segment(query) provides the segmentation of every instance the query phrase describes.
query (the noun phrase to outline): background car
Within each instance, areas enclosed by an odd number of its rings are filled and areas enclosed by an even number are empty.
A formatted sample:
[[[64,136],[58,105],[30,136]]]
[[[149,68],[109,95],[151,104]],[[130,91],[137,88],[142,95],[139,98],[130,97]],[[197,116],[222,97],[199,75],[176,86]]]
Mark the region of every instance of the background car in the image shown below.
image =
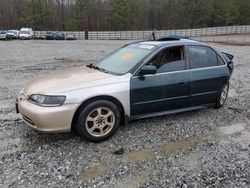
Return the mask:
[[[20,35],[20,31],[18,30],[9,30],[7,31],[7,35],[8,35],[13,39],[19,39]]]
[[[65,40],[65,34],[62,32],[48,32],[45,34],[46,40]]]
[[[70,32],[66,34],[66,40],[76,40],[76,36],[75,36],[74,32]]]
[[[8,35],[6,30],[0,30],[0,40],[11,40],[11,37]]]
[[[41,34],[35,34],[34,37],[35,40],[45,40],[46,38],[46,36]]]
[[[47,32],[45,35],[46,40],[55,40],[55,37],[56,33],[54,32]]]
[[[33,39],[34,37],[34,33],[32,29],[33,28],[22,28],[20,31],[20,38],[21,40],[28,39]]]

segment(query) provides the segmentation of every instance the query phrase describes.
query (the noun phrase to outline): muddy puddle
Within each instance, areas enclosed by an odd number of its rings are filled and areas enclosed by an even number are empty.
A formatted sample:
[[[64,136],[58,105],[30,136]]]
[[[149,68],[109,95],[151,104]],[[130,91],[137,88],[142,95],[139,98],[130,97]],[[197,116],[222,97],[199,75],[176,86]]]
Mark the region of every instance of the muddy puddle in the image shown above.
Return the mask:
[[[190,148],[203,141],[207,136],[208,135],[201,135],[199,136],[191,137],[191,138],[183,140],[166,143],[159,145],[158,149],[157,150],[153,148],[147,149],[142,149],[140,150],[127,153],[124,157],[123,160],[125,163],[134,162],[138,162],[142,161],[149,160],[156,158],[157,153],[161,155],[170,155],[178,153]]]
[[[235,124],[228,126],[220,127],[218,131],[219,134],[226,135],[230,135],[232,134],[241,132],[246,129],[247,125],[246,123],[237,123],[239,124]]]
[[[190,148],[199,143],[206,138],[206,135],[202,135],[200,136],[192,137],[188,139],[184,140],[177,141],[164,144],[159,147],[159,150],[161,154],[166,155],[171,155],[182,151]]]
[[[98,177],[103,176],[105,174],[106,168],[102,166],[93,166],[88,168],[80,174],[78,179],[82,181],[88,179],[94,179]]]
[[[125,155],[124,159],[122,160],[125,162],[132,162],[143,161],[153,159],[155,157],[154,154],[153,150],[149,149],[145,150],[147,149],[142,149],[142,150],[131,152]]]
[[[138,185],[143,184],[149,180],[150,174],[153,173],[149,170],[143,169],[138,170],[140,171],[134,172],[136,173],[132,175],[124,178],[121,180],[116,180],[112,187],[126,188],[130,188],[141,187]]]
[[[142,149],[136,151],[132,151],[127,153],[121,158],[121,162],[127,165],[128,164],[135,162],[144,162],[149,160],[153,160],[157,158],[157,155],[163,156],[175,154],[179,152],[181,152],[192,147],[201,142],[206,138],[206,135],[202,135],[200,136],[192,137],[188,139],[177,141],[166,143],[160,145],[156,148]],[[81,173],[78,177],[79,180],[83,181],[87,179],[96,179],[96,178],[104,176],[107,171],[111,170],[108,168],[103,164],[95,166],[93,166],[89,167]],[[147,180],[148,175],[149,174],[143,171],[138,174],[130,178],[125,179],[124,178],[122,182],[117,182],[120,186],[118,187],[124,187],[124,185],[133,185],[132,187],[138,183],[139,182],[141,183]],[[116,156],[113,160],[117,160]]]

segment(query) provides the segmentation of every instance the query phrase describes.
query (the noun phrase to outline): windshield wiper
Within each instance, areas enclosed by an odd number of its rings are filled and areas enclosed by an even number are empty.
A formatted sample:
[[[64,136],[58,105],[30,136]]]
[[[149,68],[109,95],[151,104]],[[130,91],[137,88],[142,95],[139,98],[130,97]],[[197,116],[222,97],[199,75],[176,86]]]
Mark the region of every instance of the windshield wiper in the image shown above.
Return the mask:
[[[93,68],[93,64],[90,64],[85,67],[87,67],[92,69]]]
[[[92,64],[88,65],[87,66],[87,67],[93,69],[98,70],[102,72],[108,73],[109,71],[106,70],[102,68],[95,66]]]

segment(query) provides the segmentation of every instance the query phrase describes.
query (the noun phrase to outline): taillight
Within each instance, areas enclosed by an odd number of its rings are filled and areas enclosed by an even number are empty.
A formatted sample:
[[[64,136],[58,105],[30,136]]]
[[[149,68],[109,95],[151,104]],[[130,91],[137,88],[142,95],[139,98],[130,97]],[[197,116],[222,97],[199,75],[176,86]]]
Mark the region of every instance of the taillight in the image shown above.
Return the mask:
[[[229,63],[228,61],[228,66],[230,70],[230,73],[233,73],[234,67],[234,63],[235,62],[231,61]]]

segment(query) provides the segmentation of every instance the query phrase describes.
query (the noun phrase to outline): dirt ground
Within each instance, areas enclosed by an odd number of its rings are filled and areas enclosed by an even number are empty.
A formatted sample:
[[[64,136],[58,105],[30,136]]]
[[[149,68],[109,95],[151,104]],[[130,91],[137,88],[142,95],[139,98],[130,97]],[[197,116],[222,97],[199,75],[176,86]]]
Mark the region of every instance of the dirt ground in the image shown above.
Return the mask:
[[[233,34],[227,35],[211,36],[207,36],[195,37],[193,38],[199,41],[209,42],[224,43],[235,45],[250,45],[250,34],[248,33],[246,34]]]
[[[105,142],[98,144],[89,143],[78,137],[75,133],[53,134],[45,134],[37,132],[26,125],[15,112],[14,102],[20,90],[29,80],[45,73],[60,69],[92,63],[129,41],[0,41],[0,187],[126,187],[250,187],[250,50],[250,46],[211,44],[219,49],[235,55],[235,71],[231,80],[229,97],[224,107],[218,110],[211,108],[131,122],[128,126],[122,126],[112,138]],[[125,154],[115,156],[114,151],[124,148]]]

